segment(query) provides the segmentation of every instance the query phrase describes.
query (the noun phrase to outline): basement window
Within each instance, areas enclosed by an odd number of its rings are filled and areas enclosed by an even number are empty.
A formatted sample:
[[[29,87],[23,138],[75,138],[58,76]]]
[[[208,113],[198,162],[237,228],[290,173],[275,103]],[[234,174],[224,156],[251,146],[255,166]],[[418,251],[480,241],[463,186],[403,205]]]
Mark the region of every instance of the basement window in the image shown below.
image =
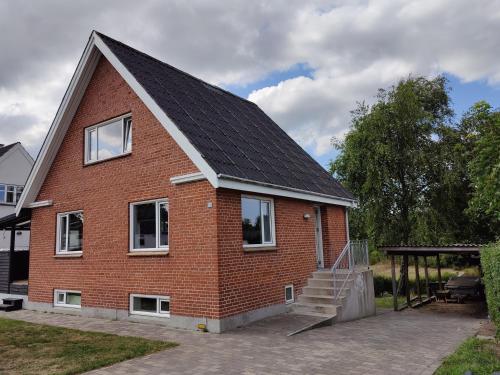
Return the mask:
[[[136,294],[130,294],[130,314],[135,315],[155,316],[160,317],[170,317],[170,297],[166,296],[156,296]]]
[[[73,211],[75,212],[61,213],[57,215],[57,233],[56,254],[80,253],[82,252],[83,236],[83,211]]]
[[[251,247],[274,246],[275,242],[274,211],[274,206],[272,198],[263,198],[251,196],[242,196],[241,200],[242,220],[243,242],[244,247]]]
[[[285,286],[285,300],[286,304],[289,304],[294,302],[294,288],[292,284]]]
[[[128,154],[132,149],[132,120],[130,115],[125,115],[85,129],[85,163],[89,164],[103,160],[109,159]]]
[[[58,290],[54,290],[54,306],[60,307],[81,308],[81,291]]]
[[[155,200],[131,204],[130,213],[130,221],[131,225],[130,232],[130,251],[167,251],[169,243],[168,238],[168,201],[165,199]]]

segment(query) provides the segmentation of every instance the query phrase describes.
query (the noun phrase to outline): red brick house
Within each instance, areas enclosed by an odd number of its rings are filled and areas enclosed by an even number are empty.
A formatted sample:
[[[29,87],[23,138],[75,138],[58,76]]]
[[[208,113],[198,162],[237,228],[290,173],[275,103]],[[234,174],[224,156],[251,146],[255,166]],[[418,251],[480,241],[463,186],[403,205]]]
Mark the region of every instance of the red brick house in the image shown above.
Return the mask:
[[[93,32],[48,134],[17,207],[18,213],[27,208],[31,209],[31,233],[28,308],[125,319],[149,319],[169,325],[194,329],[201,322],[211,331],[218,332],[267,316],[285,311],[287,302],[292,302],[318,268],[329,268],[348,240],[346,208],[356,205],[354,198],[256,105],[219,88],[211,85],[97,32]]]

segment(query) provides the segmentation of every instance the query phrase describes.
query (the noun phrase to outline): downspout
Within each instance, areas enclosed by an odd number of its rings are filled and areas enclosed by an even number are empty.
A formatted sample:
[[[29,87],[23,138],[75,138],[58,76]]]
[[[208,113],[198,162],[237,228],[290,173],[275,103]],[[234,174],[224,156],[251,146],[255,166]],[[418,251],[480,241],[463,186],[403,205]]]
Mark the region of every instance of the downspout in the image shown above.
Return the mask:
[[[346,234],[346,243],[350,241],[349,223],[348,216],[348,207],[345,207],[345,216]]]

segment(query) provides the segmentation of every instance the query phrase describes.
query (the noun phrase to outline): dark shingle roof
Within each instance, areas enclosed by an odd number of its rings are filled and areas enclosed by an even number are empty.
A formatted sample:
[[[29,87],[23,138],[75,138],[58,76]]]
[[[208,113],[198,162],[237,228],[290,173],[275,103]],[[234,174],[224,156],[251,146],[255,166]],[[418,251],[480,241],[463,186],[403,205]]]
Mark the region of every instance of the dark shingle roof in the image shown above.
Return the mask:
[[[19,143],[20,142],[17,142],[12,144],[0,147],[0,158],[11,149]]]
[[[322,167],[255,104],[215,86],[209,84],[102,34],[98,33],[107,46],[159,106],[183,133],[217,174],[223,175],[343,198],[353,199],[352,194],[345,189]]]

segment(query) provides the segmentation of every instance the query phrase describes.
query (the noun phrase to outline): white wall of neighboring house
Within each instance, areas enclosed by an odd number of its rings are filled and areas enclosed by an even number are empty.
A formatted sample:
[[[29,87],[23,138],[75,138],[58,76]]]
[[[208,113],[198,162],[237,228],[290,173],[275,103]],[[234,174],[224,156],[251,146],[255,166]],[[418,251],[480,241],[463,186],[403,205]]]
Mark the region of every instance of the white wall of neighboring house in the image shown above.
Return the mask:
[[[22,187],[24,187],[25,184],[34,162],[32,158],[20,143],[19,143],[0,157],[0,185]],[[16,234],[16,249],[28,249],[29,245],[29,231],[18,231]],[[15,212],[15,204],[5,202],[1,200],[2,196],[0,194],[0,218],[11,214]],[[0,251],[9,249],[10,245],[10,231],[6,231],[0,230]]]

